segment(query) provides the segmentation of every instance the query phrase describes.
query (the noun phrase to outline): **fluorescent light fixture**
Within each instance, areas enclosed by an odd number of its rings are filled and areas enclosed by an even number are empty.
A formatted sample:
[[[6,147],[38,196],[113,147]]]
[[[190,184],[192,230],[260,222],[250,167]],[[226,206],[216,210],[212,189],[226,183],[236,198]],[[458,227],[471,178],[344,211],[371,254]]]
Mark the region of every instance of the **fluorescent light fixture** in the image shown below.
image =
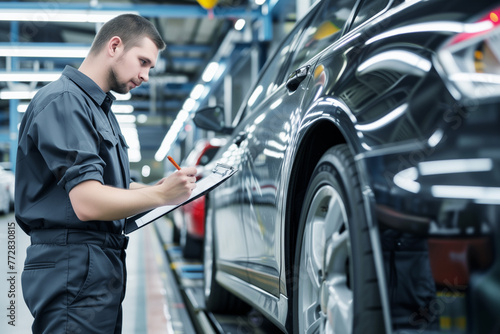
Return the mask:
[[[23,113],[26,112],[27,108],[29,104],[27,103],[18,103],[17,110],[19,113]]]
[[[43,22],[79,22],[100,23],[104,23],[121,14],[130,13],[138,14],[138,12],[111,11],[89,10],[64,10],[55,8],[52,10],[17,9],[3,9],[0,13],[0,21],[20,21]]]
[[[19,91],[2,91],[0,94],[0,99],[31,99],[37,91],[25,91],[27,92]],[[131,105],[112,105],[111,109],[114,113],[119,114],[128,114],[133,112],[135,108]],[[28,103],[20,103],[17,108],[18,112],[25,112],[28,106]],[[115,117],[119,118],[121,116],[128,116],[126,115],[118,115]],[[134,123],[135,121],[135,116],[130,116],[134,117]],[[4,98],[5,95],[8,98]],[[148,117],[144,115],[147,118]]]
[[[195,100],[199,99],[202,95],[205,89],[205,86],[202,84],[197,84],[193,89],[190,94],[190,97]]]
[[[169,150],[170,150],[171,146],[176,140],[179,133],[182,129],[186,120],[189,116],[189,112],[185,110],[180,110],[176,118],[170,127],[170,128],[163,140],[159,148],[154,157],[156,161],[163,161]]]
[[[203,73],[202,78],[202,80],[206,82],[210,82],[212,80],[216,73],[219,67],[219,64],[215,62],[211,62],[207,67]]]
[[[182,107],[183,111],[189,112],[194,109],[195,105],[196,105],[196,101],[194,99],[190,98],[187,98]]]
[[[129,92],[125,94],[120,94],[113,91],[110,92],[113,94],[117,101],[127,101],[131,99],[131,93]]]
[[[50,82],[55,80],[59,78],[61,74],[60,72],[44,71],[45,72],[22,71],[18,71],[8,72],[2,71],[4,72],[0,72],[0,81],[7,82]]]
[[[141,114],[137,115],[137,123],[143,124],[147,122],[148,118],[148,116],[144,114]]]
[[[118,121],[120,125],[125,124],[135,124],[136,120],[136,116],[134,115],[116,115],[117,121]]]
[[[149,177],[151,172],[151,169],[149,165],[144,165],[141,170],[141,173],[143,177]]]
[[[130,162],[139,162],[142,158],[140,150],[140,144],[137,129],[134,123],[127,122],[125,123],[120,123],[120,127],[123,135],[129,147],[128,152]],[[131,115],[121,115],[123,116],[134,117]]]
[[[90,46],[70,46],[72,45],[65,46],[45,45],[40,46],[30,45],[24,45],[20,44],[16,45],[4,45],[3,42],[0,46],[0,57],[36,57],[65,58],[84,58],[87,56]]]
[[[8,90],[4,90],[0,91],[0,99],[2,100],[19,99],[17,100],[26,99],[32,99],[34,95],[35,95],[37,91],[26,90],[26,91],[21,90],[17,91],[13,91],[6,89]]]
[[[180,110],[176,118],[176,121],[182,122],[186,121],[189,116],[189,112],[188,112],[185,110]]]
[[[131,113],[134,111],[134,107],[132,105],[124,104],[121,105],[119,104],[114,105],[114,103],[111,108],[111,110],[115,113]]]
[[[175,120],[172,124],[168,132],[164,138],[159,148],[154,157],[156,161],[163,161],[169,150],[176,139],[179,132],[182,127],[183,123],[176,120]]]
[[[246,23],[247,22],[243,19],[241,18],[237,20],[234,25],[235,30],[240,31],[243,29]]]
[[[263,5],[264,4],[266,0],[255,0],[255,4],[261,6],[259,5]]]
[[[219,64],[218,68],[214,76],[213,80],[219,80],[221,78],[225,71],[227,67],[228,66],[224,63],[220,63],[222,64]]]

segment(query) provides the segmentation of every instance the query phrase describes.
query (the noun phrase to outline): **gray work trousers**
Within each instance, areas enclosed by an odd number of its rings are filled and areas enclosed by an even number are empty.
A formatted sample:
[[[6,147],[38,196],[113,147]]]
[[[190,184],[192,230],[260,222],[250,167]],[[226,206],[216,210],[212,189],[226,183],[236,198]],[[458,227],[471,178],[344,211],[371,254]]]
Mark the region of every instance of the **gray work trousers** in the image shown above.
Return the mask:
[[[32,329],[35,334],[83,333],[88,334],[121,333],[122,319],[122,302],[125,295],[126,278],[125,251],[128,241],[128,237],[118,234],[94,231],[56,229],[58,230],[44,229],[31,231],[31,244],[28,248],[24,269],[21,279],[24,299],[34,318]]]

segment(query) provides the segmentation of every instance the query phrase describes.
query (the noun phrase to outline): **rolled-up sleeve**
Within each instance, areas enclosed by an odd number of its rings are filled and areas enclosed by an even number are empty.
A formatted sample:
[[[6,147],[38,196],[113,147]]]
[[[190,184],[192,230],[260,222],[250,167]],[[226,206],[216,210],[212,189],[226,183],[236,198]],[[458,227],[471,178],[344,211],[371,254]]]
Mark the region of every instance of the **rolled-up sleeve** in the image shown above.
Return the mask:
[[[87,180],[96,180],[103,183],[103,171],[106,164],[99,155],[99,147],[100,139],[99,134],[92,122],[91,107],[85,104],[85,100],[75,97],[71,92],[64,92],[47,104],[43,110],[37,114],[30,129],[29,136],[37,147],[48,167],[55,177],[59,186],[63,187],[68,193],[76,185]]]

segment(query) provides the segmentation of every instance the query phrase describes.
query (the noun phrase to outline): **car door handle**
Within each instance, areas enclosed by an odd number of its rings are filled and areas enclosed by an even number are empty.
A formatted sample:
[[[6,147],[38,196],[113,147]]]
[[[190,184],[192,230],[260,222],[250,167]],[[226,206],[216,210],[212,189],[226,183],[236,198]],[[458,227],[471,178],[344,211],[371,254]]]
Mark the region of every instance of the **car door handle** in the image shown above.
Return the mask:
[[[238,134],[234,140],[234,142],[238,147],[247,137],[247,133],[242,131],[243,132],[238,133]]]
[[[307,65],[296,70],[290,74],[287,80],[286,85],[287,89],[291,92],[295,91],[303,80],[306,78],[310,67],[311,66]]]

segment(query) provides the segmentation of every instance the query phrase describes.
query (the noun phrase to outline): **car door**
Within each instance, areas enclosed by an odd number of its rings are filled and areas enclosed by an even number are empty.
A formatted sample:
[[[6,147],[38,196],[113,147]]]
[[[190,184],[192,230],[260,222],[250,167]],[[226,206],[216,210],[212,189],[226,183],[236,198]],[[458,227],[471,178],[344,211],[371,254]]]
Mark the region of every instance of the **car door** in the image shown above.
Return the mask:
[[[245,225],[250,221],[261,221],[255,216],[262,215],[261,210],[254,211],[255,206],[262,207],[268,207],[263,203],[274,203],[276,198],[273,181],[269,177],[269,169],[274,170],[273,162],[266,160],[266,156],[262,155],[265,143],[255,141],[255,131],[266,117],[266,112],[259,114],[256,106],[260,105],[276,88],[274,83],[278,80],[283,80],[284,74],[283,70],[288,66],[291,52],[296,44],[304,23],[294,28],[294,32],[279,47],[271,61],[266,64],[258,81],[248,96],[244,107],[240,108],[236,117],[236,124],[232,138],[222,150],[218,162],[230,165],[238,169],[237,173],[221,186],[214,190],[210,196],[214,210],[214,224],[218,262],[218,269],[249,282],[247,270],[249,249],[256,247],[255,239],[247,236],[246,231],[252,231],[254,224],[248,229]],[[261,231],[271,231],[262,225]],[[272,166],[266,167],[269,162]],[[274,263],[272,268],[277,267]],[[249,271],[254,272],[256,268]]]
[[[343,30],[350,17],[356,0],[328,0],[321,3],[288,39],[296,40],[289,44],[289,56],[282,64],[279,75],[270,81],[265,73],[256,89],[261,90],[262,98],[250,99],[245,122],[245,138],[240,145],[243,150],[242,168],[246,171],[240,185],[244,201],[241,209],[248,251],[248,267],[250,283],[276,296],[280,294],[280,274],[283,244],[284,201],[287,196],[284,192],[289,181],[289,171],[284,169],[286,153],[294,143],[294,136],[298,131],[298,119],[303,112],[302,103],[305,96],[310,92],[309,83],[314,76],[315,56],[325,48],[341,36]]]
[[[266,273],[259,275],[272,278],[264,283],[267,289],[277,293],[276,285],[278,274],[277,251],[272,244],[276,239],[278,230],[274,223],[275,210],[278,197],[276,179],[287,140],[286,133],[290,130],[284,124],[290,115],[275,115],[273,109],[279,103],[269,98],[280,88],[277,84],[283,81],[290,62],[292,51],[296,45],[307,19],[296,26],[293,31],[276,50],[274,55],[265,65],[256,84],[248,94],[244,104],[237,114],[232,138],[221,151],[219,162],[228,164],[237,168],[238,172],[220,187],[214,190],[211,195],[215,218],[215,234],[218,257],[218,267],[225,272],[249,282],[248,273]],[[255,260],[260,254],[272,254],[263,258],[262,264]],[[274,124],[269,124],[266,116],[273,114]],[[260,252],[255,252],[256,248],[266,248]],[[254,260],[248,261],[249,254]],[[276,117],[285,121],[276,121]],[[249,261],[252,265],[247,270]]]

